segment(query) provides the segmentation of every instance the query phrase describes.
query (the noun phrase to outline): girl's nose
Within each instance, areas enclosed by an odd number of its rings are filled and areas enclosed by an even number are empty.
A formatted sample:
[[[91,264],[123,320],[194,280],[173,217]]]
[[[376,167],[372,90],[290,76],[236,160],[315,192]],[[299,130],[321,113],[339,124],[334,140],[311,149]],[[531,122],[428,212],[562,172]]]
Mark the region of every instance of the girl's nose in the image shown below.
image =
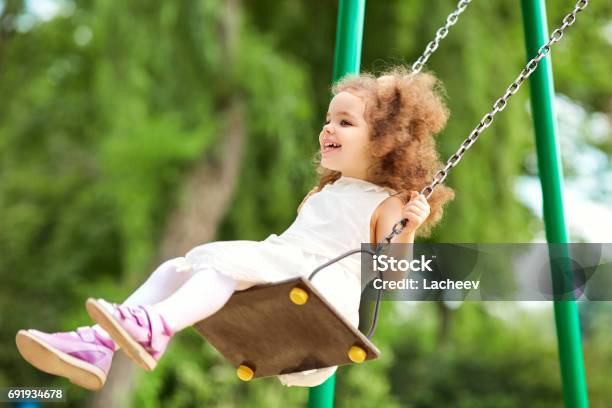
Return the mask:
[[[330,134],[332,133],[333,127],[331,123],[325,124],[323,129],[325,133]]]

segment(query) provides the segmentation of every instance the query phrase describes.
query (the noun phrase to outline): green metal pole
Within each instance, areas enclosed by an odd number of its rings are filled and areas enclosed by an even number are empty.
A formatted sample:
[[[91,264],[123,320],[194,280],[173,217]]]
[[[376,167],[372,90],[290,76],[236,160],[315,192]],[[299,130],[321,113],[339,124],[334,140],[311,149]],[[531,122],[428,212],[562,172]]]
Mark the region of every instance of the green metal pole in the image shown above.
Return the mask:
[[[543,195],[544,217],[547,240],[552,248],[565,247],[560,250],[567,255],[566,245],[555,245],[568,243],[568,234],[564,214],[562,186],[562,174],[553,103],[554,91],[552,69],[549,57],[542,60],[530,79],[531,101],[536,138],[538,165]],[[588,407],[588,401],[577,304],[575,303],[571,289],[571,275],[558,276],[555,270],[556,290],[561,287],[568,296],[554,302],[554,312],[556,324],[564,403],[567,408]],[[537,54],[538,49],[547,42],[549,38],[544,0],[521,0],[523,16],[523,22],[528,60]]]
[[[345,75],[360,72],[360,66],[365,9],[365,0],[339,0],[336,37],[333,74],[333,82],[335,82]]]
[[[365,11],[365,0],[339,0],[338,11],[335,50],[333,76],[334,83],[346,74],[359,73],[360,69],[361,52]],[[334,374],[324,383],[316,387],[312,387],[309,392],[308,408],[329,408],[333,407],[335,381],[336,375]]]

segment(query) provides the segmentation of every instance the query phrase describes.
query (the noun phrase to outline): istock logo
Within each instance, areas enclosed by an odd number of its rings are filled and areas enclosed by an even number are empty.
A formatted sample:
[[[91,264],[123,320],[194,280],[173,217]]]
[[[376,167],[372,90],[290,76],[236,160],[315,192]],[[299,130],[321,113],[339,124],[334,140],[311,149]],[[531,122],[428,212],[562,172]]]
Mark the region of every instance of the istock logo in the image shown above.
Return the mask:
[[[389,270],[392,271],[413,271],[415,272],[433,271],[429,265],[436,256],[432,256],[432,259],[426,259],[425,255],[421,255],[420,259],[415,259],[411,260],[403,259],[398,260],[392,257],[388,257],[387,255],[379,255],[381,256],[373,255],[373,267],[374,271],[379,271],[384,272]]]

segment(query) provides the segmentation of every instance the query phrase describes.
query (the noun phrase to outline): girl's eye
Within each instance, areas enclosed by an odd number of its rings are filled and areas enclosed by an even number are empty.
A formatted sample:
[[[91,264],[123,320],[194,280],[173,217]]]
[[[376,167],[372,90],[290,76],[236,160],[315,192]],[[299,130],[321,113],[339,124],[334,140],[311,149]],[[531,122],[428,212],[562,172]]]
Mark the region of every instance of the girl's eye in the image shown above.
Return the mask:
[[[350,126],[351,125],[352,125],[351,123],[345,120],[343,120],[342,119],[341,124],[347,123],[346,124]],[[327,119],[324,123],[324,125],[326,125],[330,123],[329,119],[328,121]]]

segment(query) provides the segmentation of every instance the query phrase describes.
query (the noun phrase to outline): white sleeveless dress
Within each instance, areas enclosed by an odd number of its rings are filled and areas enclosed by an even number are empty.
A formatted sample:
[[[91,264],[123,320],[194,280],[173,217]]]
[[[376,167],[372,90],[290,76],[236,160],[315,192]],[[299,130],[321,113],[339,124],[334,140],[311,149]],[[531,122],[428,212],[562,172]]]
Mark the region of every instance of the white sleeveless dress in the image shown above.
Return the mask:
[[[276,282],[300,276],[308,277],[316,267],[347,251],[360,248],[362,243],[370,243],[370,222],[375,209],[395,191],[357,178],[342,176],[332,184],[328,184],[324,188],[307,199],[294,222],[280,235],[272,234],[262,241],[252,241],[244,240],[211,242],[197,247],[188,252],[185,258],[194,269],[209,267],[238,281],[237,290],[243,290],[258,284]],[[359,321],[359,303],[363,286],[361,282],[361,253],[356,253],[322,270],[313,278],[312,283],[335,308],[357,328]],[[315,386],[320,384],[335,372],[337,367],[323,368],[278,376],[283,385]]]

